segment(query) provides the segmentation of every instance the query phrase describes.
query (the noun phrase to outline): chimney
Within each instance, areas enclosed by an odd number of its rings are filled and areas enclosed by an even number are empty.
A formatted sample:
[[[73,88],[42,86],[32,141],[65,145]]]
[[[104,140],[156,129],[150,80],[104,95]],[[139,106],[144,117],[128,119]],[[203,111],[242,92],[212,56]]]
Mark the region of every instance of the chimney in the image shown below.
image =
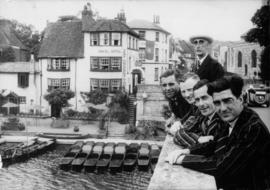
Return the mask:
[[[154,15],[153,18],[153,22],[154,24],[158,24],[159,26],[160,22],[159,19],[159,15]]]
[[[122,23],[126,23],[126,18],[125,13],[123,9],[121,9],[119,14],[118,12],[116,19],[122,22]]]

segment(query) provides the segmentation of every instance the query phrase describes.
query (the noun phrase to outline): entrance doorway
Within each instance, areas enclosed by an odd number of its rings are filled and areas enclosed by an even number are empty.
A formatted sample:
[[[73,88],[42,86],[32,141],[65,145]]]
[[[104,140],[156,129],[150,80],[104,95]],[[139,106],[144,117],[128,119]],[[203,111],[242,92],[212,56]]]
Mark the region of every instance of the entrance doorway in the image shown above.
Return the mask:
[[[142,74],[140,70],[138,69],[136,69],[132,71],[132,93],[135,94],[137,93],[137,85],[140,84],[141,84],[142,78]]]

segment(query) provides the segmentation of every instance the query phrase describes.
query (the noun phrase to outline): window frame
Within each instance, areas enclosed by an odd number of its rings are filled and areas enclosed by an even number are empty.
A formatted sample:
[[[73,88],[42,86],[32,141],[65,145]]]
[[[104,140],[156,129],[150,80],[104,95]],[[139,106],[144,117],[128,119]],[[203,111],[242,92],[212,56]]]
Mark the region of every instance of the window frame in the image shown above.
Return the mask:
[[[19,73],[18,73],[17,77],[18,75],[18,87],[24,88],[29,87],[29,73],[23,72]]]
[[[49,91],[56,89],[64,89],[69,90],[70,88],[70,78],[47,78],[47,82],[48,90]]]
[[[122,57],[118,56],[112,57],[103,57],[91,56],[90,59],[90,71],[97,72],[122,72]],[[118,60],[118,66],[117,66],[116,62],[113,61]],[[105,64],[105,60],[109,61],[107,62],[109,63]],[[105,67],[106,65],[107,69],[106,69],[102,67]],[[95,62],[92,61],[96,60],[95,61]],[[119,69],[114,69],[117,68]]]
[[[55,71],[57,72],[62,71],[60,72],[65,71],[70,71],[70,59],[66,58],[54,58],[50,59],[47,63],[47,71]]]

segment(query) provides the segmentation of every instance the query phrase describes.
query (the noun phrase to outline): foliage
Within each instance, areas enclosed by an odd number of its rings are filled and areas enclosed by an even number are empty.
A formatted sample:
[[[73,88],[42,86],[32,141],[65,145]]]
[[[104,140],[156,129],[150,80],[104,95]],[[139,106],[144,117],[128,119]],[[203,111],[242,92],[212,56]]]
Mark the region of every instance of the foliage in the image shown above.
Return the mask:
[[[109,94],[99,89],[96,90],[90,91],[91,92],[85,93],[85,94],[88,99],[89,102],[95,104],[95,105],[104,103],[105,102],[108,95]]]
[[[137,125],[136,128],[136,132],[135,130],[134,137],[135,139],[146,140],[164,140],[165,135],[166,135],[164,131],[161,135],[158,131],[161,131],[157,129],[165,128],[164,127],[165,123],[160,121],[150,120],[140,120]]]
[[[262,63],[260,67],[261,67],[260,77],[264,80],[270,80],[270,46],[266,47],[263,51],[261,55],[261,61]]]
[[[3,130],[11,130],[18,131],[18,130],[20,131],[25,130],[25,126],[22,122],[21,124],[20,121],[18,118],[14,117],[10,118],[9,118],[4,122],[2,123],[1,128]]]
[[[64,107],[68,105],[68,100],[74,97],[75,95],[73,91],[64,89],[55,89],[51,91],[48,94],[44,95],[44,98],[48,101],[50,105],[54,104],[58,105],[62,107]]]
[[[15,54],[14,50],[10,47],[6,48],[4,48],[2,52],[2,55],[0,57],[0,62],[13,62],[15,59]]]
[[[265,47],[266,49],[262,52],[261,57],[261,61],[260,70],[261,70],[260,74],[259,74],[263,81],[268,80],[270,79],[270,71],[269,67],[270,61],[270,55],[269,51],[270,45],[270,6],[266,4],[266,6],[261,7],[254,15],[251,20],[256,26],[256,28],[254,28],[250,29],[244,37],[245,41],[250,42],[256,42]]]
[[[12,23],[12,27],[15,33],[18,38],[26,47],[30,49],[30,52],[34,53],[34,57],[36,61],[37,59],[37,58],[41,42],[42,39],[44,35],[44,32],[39,33],[38,31],[34,31],[34,27],[31,25],[22,24],[15,20],[12,20],[11,23]],[[30,55],[28,55],[28,58],[30,58]]]
[[[100,110],[96,110],[98,109],[91,108],[92,111],[91,112],[89,108],[89,112],[81,112],[71,109],[66,110],[63,114],[63,118],[69,118],[80,119],[93,120],[97,119],[100,115],[102,111]]]
[[[256,26],[256,28],[254,28],[250,29],[244,38],[247,42],[257,42],[262,46],[268,46],[270,43],[269,31],[270,27],[269,25],[270,21],[270,6],[268,5],[269,6],[264,6],[259,9],[254,15],[251,20]]]

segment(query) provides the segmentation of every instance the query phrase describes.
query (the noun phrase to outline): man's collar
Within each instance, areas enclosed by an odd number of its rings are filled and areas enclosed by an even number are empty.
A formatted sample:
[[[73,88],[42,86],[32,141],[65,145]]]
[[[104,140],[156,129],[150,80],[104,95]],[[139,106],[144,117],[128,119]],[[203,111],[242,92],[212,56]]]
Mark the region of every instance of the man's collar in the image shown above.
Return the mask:
[[[231,129],[232,128],[235,126],[235,125],[238,119],[238,117],[236,118],[232,121],[228,122],[228,123]]]
[[[206,117],[208,117],[208,121],[211,121],[213,118],[216,112],[214,112],[210,115]]]
[[[206,55],[200,59],[201,58],[197,58],[199,59],[199,64],[202,64],[203,62],[209,54],[207,52]]]

